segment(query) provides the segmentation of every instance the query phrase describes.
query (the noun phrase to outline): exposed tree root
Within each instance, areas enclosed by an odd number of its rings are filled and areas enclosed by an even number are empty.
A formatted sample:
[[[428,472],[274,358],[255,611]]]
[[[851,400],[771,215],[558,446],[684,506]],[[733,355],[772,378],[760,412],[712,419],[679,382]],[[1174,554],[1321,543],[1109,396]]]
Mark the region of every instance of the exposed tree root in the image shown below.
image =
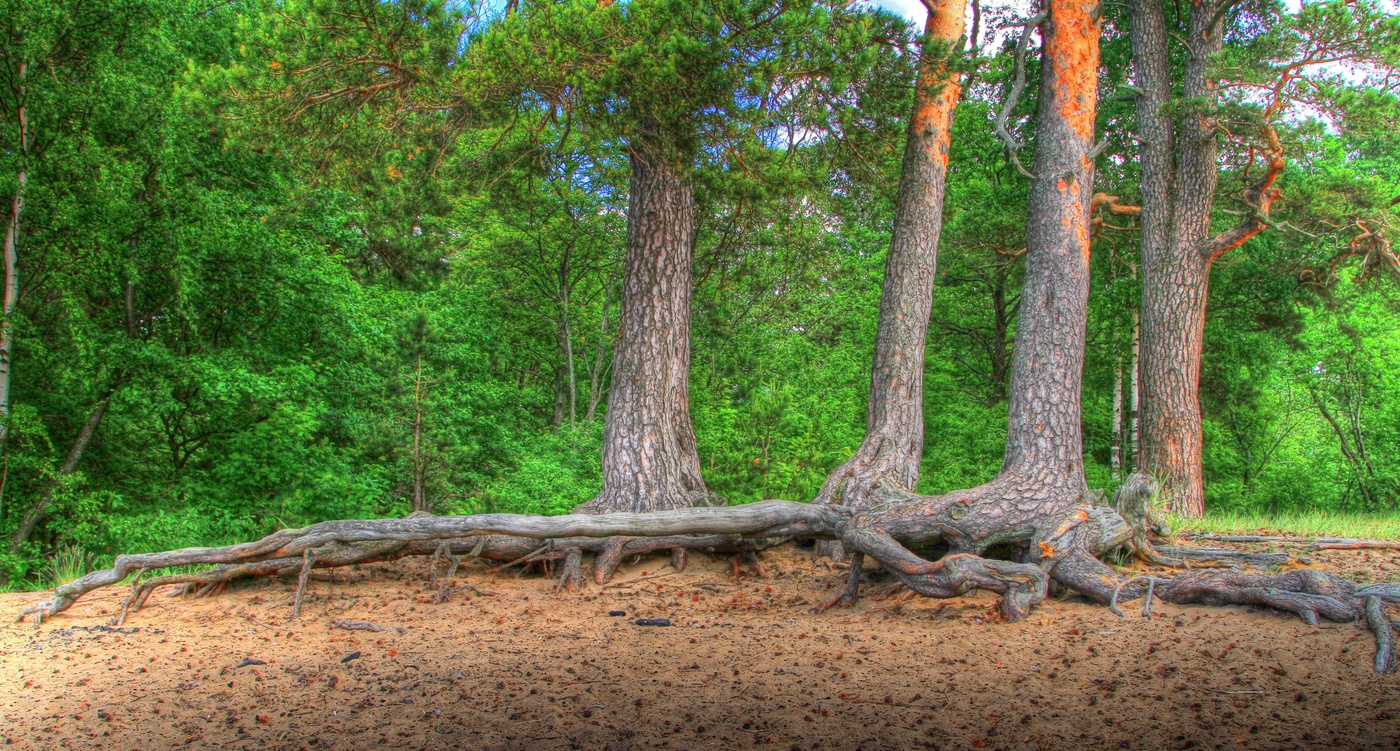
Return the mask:
[[[812,503],[841,505],[857,508],[867,503],[878,488],[887,485],[901,489],[911,489],[918,478],[918,451],[911,441],[894,439],[877,430],[870,432],[855,453],[828,475]],[[813,560],[829,559],[834,562],[846,562],[848,550],[840,540],[817,540],[813,549]],[[899,432],[897,428],[886,426],[890,430]]]
[[[1377,651],[1374,663],[1374,669],[1379,674],[1393,673],[1396,669],[1396,660],[1395,649],[1396,639],[1394,625],[1387,616],[1382,598],[1374,595],[1367,595],[1364,601],[1364,611],[1366,619],[1377,639]]]
[[[1153,532],[1161,526],[1153,514],[1152,503],[1159,490],[1156,480],[1146,473],[1138,472],[1129,476],[1113,497],[1112,506],[1124,519],[1133,532],[1126,546],[1139,560],[1154,565],[1176,568],[1194,568],[1221,566],[1230,567],[1250,566],[1263,569],[1272,569],[1286,564],[1291,557],[1285,553],[1255,553],[1215,548],[1192,548],[1156,545],[1153,541]]]
[[[155,584],[190,582],[208,584],[249,576],[280,574],[395,559],[409,555],[435,555],[445,541],[452,555],[480,549],[479,556],[499,559],[517,558],[541,547],[529,539],[545,540],[560,552],[569,547],[592,547],[611,544],[607,539],[625,535],[636,539],[633,546],[622,545],[617,560],[630,552],[639,554],[653,548],[716,549],[737,539],[750,550],[757,540],[798,535],[832,537],[848,512],[835,508],[783,501],[769,501],[737,507],[680,509],[648,514],[624,513],[546,517],[501,514],[443,517],[413,517],[395,520],[350,520],[325,522],[305,528],[279,531],[257,541],[220,548],[194,548],[156,553],[119,556],[111,569],[97,571],[55,589],[54,598],[26,610],[20,617],[44,618],[67,609],[81,596],[97,588],[118,583],[136,571],[209,563],[217,568],[197,574],[158,578]],[[141,593],[133,603],[145,598]]]
[[[681,549],[733,554],[733,564],[757,564],[755,551],[774,539],[798,536],[841,540],[853,553],[844,589],[816,610],[855,604],[862,571],[872,561],[891,572],[913,594],[947,599],[980,589],[1001,594],[1000,616],[1010,623],[1024,618],[1046,595],[1051,581],[1117,609],[1118,602],[1148,596],[1143,612],[1150,615],[1152,597],[1179,604],[1258,605],[1294,613],[1308,623],[1354,621],[1364,616],[1378,635],[1378,668],[1393,665],[1394,639],[1384,607],[1400,602],[1400,584],[1361,585],[1311,569],[1269,575],[1230,569],[1195,569],[1171,578],[1138,577],[1125,580],[1097,557],[1130,542],[1135,532],[1113,508],[1088,506],[1076,488],[1008,475],[979,488],[926,498],[883,485],[862,508],[770,501],[738,507],[685,509],[644,514],[573,515],[557,517],[498,515],[328,522],[297,530],[283,530],[256,542],[211,549],[193,549],[119,557],[113,566],[56,589],[54,598],[22,613],[39,619],[64,611],[86,592],[119,582],[131,573],[171,566],[217,564],[211,570],[135,581],[117,622],[141,607],[153,589],[169,584],[195,586],[202,595],[231,580],[251,576],[298,576],[295,616],[312,570],[394,559],[409,555],[431,556],[434,572],[448,560],[447,577],[439,576],[439,600],[465,589],[490,596],[473,585],[449,589],[447,581],[464,555],[518,563],[562,560],[566,572],[584,552],[596,553],[595,580],[603,581],[624,558],[656,551]],[[941,540],[950,553],[928,561],[914,552]],[[1000,560],[982,555],[991,547],[1016,550],[1015,560]],[[685,564],[672,555],[677,571]]]

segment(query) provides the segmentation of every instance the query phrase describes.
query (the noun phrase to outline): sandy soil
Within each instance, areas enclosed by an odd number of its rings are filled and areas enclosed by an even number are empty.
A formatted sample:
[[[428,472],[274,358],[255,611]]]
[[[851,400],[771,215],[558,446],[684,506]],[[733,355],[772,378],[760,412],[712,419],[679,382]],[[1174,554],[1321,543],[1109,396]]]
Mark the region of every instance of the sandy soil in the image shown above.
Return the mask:
[[[1149,620],[1135,602],[1124,619],[1077,599],[1047,601],[1020,625],[995,622],[993,597],[982,593],[951,601],[874,599],[891,581],[869,575],[858,606],[811,616],[807,610],[839,585],[842,573],[810,568],[805,551],[789,548],[765,552],[766,577],[731,579],[727,563],[694,555],[691,568],[677,576],[661,558],[624,567],[611,587],[561,595],[543,578],[492,577],[482,566],[459,571],[458,581],[494,591],[494,596],[459,594],[433,605],[425,560],[375,566],[317,584],[300,621],[288,622],[291,586],[270,580],[243,584],[212,600],[170,599],[160,592],[119,631],[104,626],[125,592],[99,592],[44,626],[0,624],[0,739],[17,747],[122,749],[619,749],[762,748],[801,749],[1235,749],[1400,747],[1400,677],[1373,674],[1373,636],[1356,624],[1317,628],[1273,612],[1156,604]],[[1314,564],[1329,570],[1400,580],[1400,554],[1340,551],[1318,554]],[[37,595],[0,595],[0,616],[8,621]],[[340,620],[373,621],[383,632],[345,631],[331,625]],[[634,626],[638,617],[669,617],[672,627]]]

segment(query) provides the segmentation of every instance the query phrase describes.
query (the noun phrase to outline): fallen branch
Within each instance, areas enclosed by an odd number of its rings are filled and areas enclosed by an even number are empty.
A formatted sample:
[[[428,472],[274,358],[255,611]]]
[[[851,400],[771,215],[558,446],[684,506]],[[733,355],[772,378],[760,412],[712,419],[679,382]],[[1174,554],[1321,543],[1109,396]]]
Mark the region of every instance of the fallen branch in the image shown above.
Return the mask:
[[[1384,540],[1322,537],[1314,538],[1301,538],[1277,536],[1242,535],[1220,535],[1212,533],[1182,535],[1182,539],[1235,543],[1267,543],[1302,546],[1318,550],[1400,549],[1400,540]]]
[[[257,541],[218,548],[188,548],[173,551],[119,556],[110,569],[97,571],[55,589],[53,598],[26,610],[19,617],[35,616],[36,621],[68,609],[78,598],[95,589],[118,583],[135,571],[200,564],[215,564],[219,567],[199,574],[159,577],[142,584],[127,602],[138,609],[152,588],[169,583],[218,583],[239,576],[299,573],[298,604],[310,569],[398,558],[410,544],[493,535],[552,540],[563,538],[661,537],[683,535],[720,535],[746,537],[779,537],[798,535],[831,539],[851,513],[838,507],[774,500],[734,507],[701,507],[651,513],[575,514],[551,517],[505,514],[436,517],[416,515],[401,519],[327,521],[301,529],[280,530]],[[432,556],[440,547],[431,544],[421,554]]]

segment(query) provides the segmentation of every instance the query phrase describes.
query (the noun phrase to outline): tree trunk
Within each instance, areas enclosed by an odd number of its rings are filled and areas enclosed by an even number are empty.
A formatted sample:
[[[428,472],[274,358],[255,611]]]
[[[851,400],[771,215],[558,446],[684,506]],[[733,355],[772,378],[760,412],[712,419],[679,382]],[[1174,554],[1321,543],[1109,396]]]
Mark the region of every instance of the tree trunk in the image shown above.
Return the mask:
[[[1063,487],[1082,498],[1084,488],[1081,424],[1081,385],[1084,359],[1089,285],[1090,209],[1095,165],[1089,155],[1094,145],[1099,47],[1099,8],[1069,0],[1051,0],[1046,24],[1036,148],[1028,212],[1026,271],[1011,379],[1008,439],[1001,474],[1030,479],[1039,485]]]
[[[1137,450],[1139,443],[1140,379],[1140,339],[1139,310],[1135,308],[1132,312],[1132,321],[1130,355],[1129,427],[1128,436],[1128,448],[1132,453],[1128,464],[1134,472],[1141,471]]]
[[[681,167],[663,147],[647,136],[634,139],[630,149],[631,173],[627,243],[618,334],[615,346],[602,456],[603,488],[594,499],[574,510],[578,513],[638,512],[677,509],[710,504],[710,495],[702,479],[688,403],[689,344],[695,222],[692,188]]]
[[[867,416],[867,433],[857,452],[829,475],[814,502],[862,505],[876,486],[884,482],[911,491],[919,478],[924,436],[922,389],[926,343],[941,227],[952,116],[960,94],[961,74],[953,62],[963,38],[965,5],[951,0],[935,0],[929,4],[926,33],[903,160],[892,238],[885,270]]]
[[[11,405],[11,379],[13,348],[13,325],[12,318],[19,294],[17,259],[20,229],[28,178],[27,163],[29,136],[25,92],[27,72],[27,60],[22,60],[18,68],[16,92],[20,165],[15,192],[12,198],[10,214],[4,237],[3,254],[4,274],[3,319],[0,323],[0,451],[7,442]]]
[[[113,393],[109,392],[97,403],[80,429],[67,457],[59,472],[59,479],[72,475],[95,434],[109,406]],[[55,479],[42,491],[39,501],[32,506],[21,519],[10,539],[8,549],[11,554],[17,553],[39,525],[48,515],[59,480]]]
[[[1163,0],[1134,0],[1132,25],[1133,67],[1141,93],[1137,105],[1142,154],[1142,195],[1141,430],[1137,452],[1139,468],[1159,478],[1168,509],[1190,517],[1204,514],[1202,422],[1198,392],[1210,269],[1216,257],[1248,240],[1264,228],[1263,222],[1252,216],[1242,225],[1212,238],[1211,222],[1218,177],[1216,106],[1218,99],[1217,84],[1209,75],[1210,59],[1222,49],[1224,0],[1193,3],[1189,12],[1182,96],[1192,109],[1178,122],[1171,121],[1172,87]],[[1266,215],[1274,197],[1273,182],[1282,166],[1282,153],[1268,120],[1273,107],[1264,115],[1271,154],[1265,175],[1249,194],[1261,215]]]
[[[1039,112],[1028,217],[1026,267],[1009,393],[1009,422],[1004,461],[998,476],[984,486],[931,497],[916,496],[885,486],[873,493],[877,501],[857,510],[841,539],[855,553],[848,588],[826,605],[853,602],[864,555],[872,556],[913,591],[932,597],[952,597],[976,587],[1002,593],[1001,616],[1016,621],[1047,594],[1049,577],[1107,602],[1116,576],[1094,556],[1125,541],[1131,532],[1115,512],[1088,507],[1082,457],[1081,388],[1086,339],[1094,143],[1099,49],[1099,8],[1071,0],[1050,0],[1045,24]],[[988,547],[1010,543],[1020,551],[1016,564],[979,557]],[[937,540],[945,541],[951,553],[932,563],[911,551]]]
[[[1019,309],[1019,293],[1014,301],[1008,300],[1007,289],[1009,279],[1018,262],[1018,256],[1013,254],[1011,258],[1002,263],[992,276],[993,308],[993,327],[990,351],[989,350],[991,385],[990,400],[993,405],[1007,401],[1008,378],[1014,351],[1014,342],[1009,339],[1009,332]]]
[[[568,246],[565,251],[556,269],[556,301],[557,314],[555,330],[556,342],[559,349],[559,360],[555,372],[555,396],[553,424],[557,429],[567,422],[572,428],[577,420],[577,388],[570,317],[571,295],[572,247]]]

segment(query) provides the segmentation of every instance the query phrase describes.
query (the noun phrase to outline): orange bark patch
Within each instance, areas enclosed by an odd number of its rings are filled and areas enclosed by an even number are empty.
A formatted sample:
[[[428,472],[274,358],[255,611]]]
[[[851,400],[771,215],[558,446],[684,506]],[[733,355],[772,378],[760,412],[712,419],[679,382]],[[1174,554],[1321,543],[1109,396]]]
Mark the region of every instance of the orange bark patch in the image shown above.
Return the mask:
[[[1071,132],[1092,143],[1094,135],[1097,94],[1096,89],[1099,59],[1100,26],[1093,13],[1093,5],[1074,0],[1053,0],[1050,4],[1050,18],[1055,30],[1047,39],[1046,59],[1051,67],[1053,103]]]
[[[930,145],[939,161],[946,165],[947,149],[952,113],[957,103],[961,87],[961,77],[947,66],[947,56],[961,39],[964,32],[965,4],[949,0],[927,3],[929,10],[925,29],[928,39],[920,63],[916,92],[919,101],[911,125],[913,134],[935,134],[934,143]]]

